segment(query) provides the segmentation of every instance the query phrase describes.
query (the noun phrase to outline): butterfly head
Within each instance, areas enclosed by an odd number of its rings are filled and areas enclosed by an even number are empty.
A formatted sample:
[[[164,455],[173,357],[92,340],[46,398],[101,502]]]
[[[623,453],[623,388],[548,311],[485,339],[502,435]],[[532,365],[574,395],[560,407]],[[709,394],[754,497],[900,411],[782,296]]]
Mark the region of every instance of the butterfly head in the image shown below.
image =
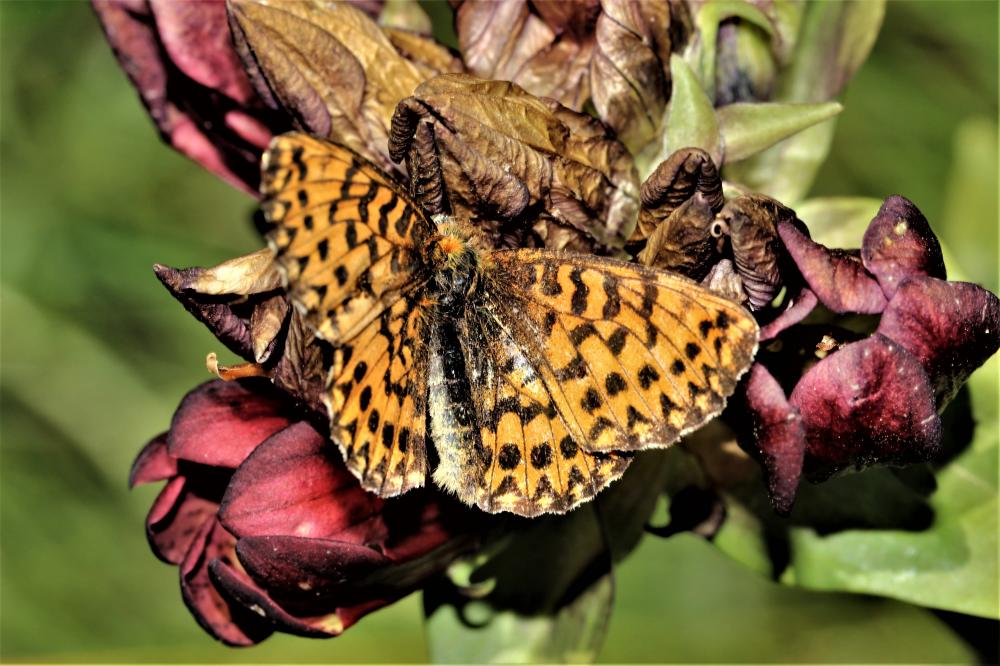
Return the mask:
[[[447,310],[458,311],[478,285],[479,268],[481,252],[475,247],[474,240],[464,232],[464,229],[443,225],[438,228],[439,233],[431,238],[427,249],[426,256],[431,272],[431,290],[436,301]]]

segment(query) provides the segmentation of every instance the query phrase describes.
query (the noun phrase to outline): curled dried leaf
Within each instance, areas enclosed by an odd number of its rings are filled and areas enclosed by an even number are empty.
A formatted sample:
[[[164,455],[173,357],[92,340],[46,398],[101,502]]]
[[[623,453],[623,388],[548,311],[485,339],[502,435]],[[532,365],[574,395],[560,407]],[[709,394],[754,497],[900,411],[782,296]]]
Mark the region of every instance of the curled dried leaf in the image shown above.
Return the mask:
[[[324,342],[318,340],[302,319],[298,311],[292,308],[279,355],[275,361],[272,354],[272,381],[287,393],[316,413],[326,417],[328,412],[322,400],[326,390],[326,376],[323,358],[324,350],[329,349]]]
[[[673,211],[696,193],[700,193],[714,214],[721,210],[723,203],[722,183],[717,167],[709,154],[698,148],[689,147],[677,150],[659,165],[641,185],[637,235],[650,236]]]
[[[246,360],[262,366],[261,370],[270,376],[274,383],[315,412],[326,415],[321,398],[325,385],[322,360],[323,345],[306,326],[282,289],[282,279],[274,264],[272,250],[265,248],[256,252],[230,260],[211,268],[175,269],[160,265],[153,267],[157,276],[167,289],[229,349]]]
[[[288,300],[281,293],[276,293],[258,304],[254,309],[250,318],[250,330],[253,347],[254,360],[258,363],[266,362],[274,350],[276,341],[284,323],[289,310]]]
[[[797,220],[795,212],[769,197],[758,194],[750,194],[728,201],[716,218],[729,235],[734,260],[752,309],[756,310],[764,307],[774,299],[787,279],[787,256],[777,230],[778,223],[783,221],[802,226]]]
[[[273,252],[269,249],[265,248],[252,253],[226,261],[214,267],[190,269],[184,272],[183,277],[178,285],[179,289],[196,292],[205,295],[228,295],[245,296],[275,290],[281,285],[281,276],[273,260]]]
[[[258,0],[229,0],[230,19],[237,48],[256,88],[263,96],[284,109],[307,132],[341,142],[387,169],[394,168],[385,151],[391,117],[397,103],[411,92],[439,64],[454,68],[455,64],[425,38],[404,37],[397,31],[393,41],[366,13],[347,3],[294,2],[268,3]],[[396,43],[404,45],[416,62],[407,59],[396,47]]]
[[[413,195],[432,213],[448,213],[473,220],[491,235],[497,246],[530,246],[604,252],[621,247],[634,222],[637,205],[636,171],[629,153],[600,122],[571,110],[552,100],[541,100],[516,85],[501,81],[483,81],[467,75],[450,74],[438,76],[420,85],[411,96],[400,103],[393,118],[389,152],[395,161],[407,163]]]
[[[720,258],[721,243],[722,239],[711,234],[715,213],[708,199],[700,193],[696,194],[682,202],[652,233],[643,249],[638,255],[638,259],[644,264],[678,272],[697,280],[703,279]]]

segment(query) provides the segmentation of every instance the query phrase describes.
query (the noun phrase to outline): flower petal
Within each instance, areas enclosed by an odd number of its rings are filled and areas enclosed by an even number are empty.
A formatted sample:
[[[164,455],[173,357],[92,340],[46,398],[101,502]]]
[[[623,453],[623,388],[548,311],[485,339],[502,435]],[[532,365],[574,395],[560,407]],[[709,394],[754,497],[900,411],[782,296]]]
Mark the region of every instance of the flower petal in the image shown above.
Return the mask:
[[[845,250],[831,250],[813,241],[790,223],[782,222],[778,224],[778,232],[785,246],[810,288],[825,306],[836,313],[854,312],[859,313],[879,313],[885,308],[886,298],[877,281],[866,272],[859,257]]]
[[[235,538],[221,527],[217,521],[211,520],[206,522],[196,536],[193,544],[180,566],[181,589],[183,600],[200,625],[214,637],[229,645],[244,646],[258,643],[273,633],[273,628],[263,617],[248,606],[232,603],[221,595],[209,576],[209,563],[220,560],[235,561]]]
[[[785,310],[772,320],[760,328],[760,341],[763,342],[775,338],[782,332],[798,323],[807,316],[814,309],[818,302],[816,294],[806,287],[802,287],[799,293],[790,303]]]
[[[336,540],[289,536],[242,537],[237,544],[237,555],[250,576],[268,593],[288,607],[303,606],[312,611],[308,614],[328,613],[340,607],[371,601],[372,590],[357,584],[391,563],[389,559],[370,546]]]
[[[224,1],[220,0],[198,2],[95,0],[93,6],[116,57],[142,98],[164,141],[233,185],[255,195],[259,176],[259,158],[274,129],[283,130],[288,123],[267,110],[253,91],[230,41]]]
[[[358,543],[376,542],[384,536],[377,515],[384,503],[376,496],[364,491],[342,462],[336,447],[304,421],[280,431],[261,445],[235,473],[223,499],[219,518],[227,528],[239,537],[259,535],[292,535],[319,538],[335,538]]]
[[[384,605],[379,603],[356,609],[347,609],[321,615],[299,617],[291,613],[275,601],[246,575],[224,560],[217,559],[210,562],[209,569],[212,580],[225,597],[233,604],[248,608],[271,623],[275,628],[283,632],[310,637],[326,637],[337,636],[368,612]]]
[[[213,520],[218,504],[192,492],[186,478],[179,476],[174,478],[163,488],[151,507],[146,519],[146,535],[153,553],[160,559],[170,564],[179,564],[184,558],[195,538],[197,532],[205,523]]]
[[[146,444],[136,458],[130,470],[128,484],[130,489],[138,485],[165,480],[177,474],[177,460],[168,453],[167,446],[167,433],[162,433]]]
[[[929,460],[939,451],[942,436],[940,419],[935,408],[933,392],[926,373],[917,358],[889,338],[877,333],[866,339],[849,344],[822,360],[805,373],[792,392],[789,401],[801,414],[805,428],[807,445],[805,468],[810,481],[824,480],[837,471],[851,466],[862,467],[877,463],[904,464]]]
[[[761,363],[756,363],[752,366],[746,386],[746,400],[753,419],[753,433],[768,481],[769,496],[776,513],[787,514],[791,509],[801,476],[806,446],[805,432],[799,412],[787,399],[780,385]]]
[[[279,393],[268,382],[247,380],[227,382],[216,380],[203,384],[186,395],[174,416],[168,436],[168,446],[171,456],[201,464],[234,469],[262,442],[289,423],[287,408]]]
[[[941,247],[927,220],[912,202],[901,196],[895,195],[886,199],[865,233],[861,253],[865,268],[876,277],[887,298],[892,298],[901,282],[908,277],[923,275],[944,279],[946,275]]]
[[[952,399],[972,372],[981,365],[1000,348],[1000,302],[995,295],[975,284],[960,282],[949,282],[931,277],[903,279],[883,313],[877,331],[898,343],[919,359],[934,385],[939,412]]]

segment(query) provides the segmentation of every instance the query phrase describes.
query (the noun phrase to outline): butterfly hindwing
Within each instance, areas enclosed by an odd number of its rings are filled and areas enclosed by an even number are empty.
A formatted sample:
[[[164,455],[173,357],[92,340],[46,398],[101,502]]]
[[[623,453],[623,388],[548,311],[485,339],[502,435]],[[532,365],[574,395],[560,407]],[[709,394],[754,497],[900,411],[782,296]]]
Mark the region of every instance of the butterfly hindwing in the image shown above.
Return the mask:
[[[490,300],[469,308],[459,325],[456,339],[461,347],[466,376],[472,378],[465,401],[475,416],[475,426],[464,437],[451,439],[447,444],[455,455],[449,460],[442,448],[443,440],[434,433],[434,441],[442,460],[434,474],[435,482],[459,495],[460,499],[490,512],[510,511],[523,516],[564,512],[591,498],[624,472],[631,458],[629,453],[591,453],[580,447],[555,407],[555,403],[523,349],[523,341],[499,321]]]
[[[579,447],[591,452],[629,451],[668,445],[718,414],[756,353],[758,329],[753,317],[740,306],[680,276],[626,262],[583,255],[561,255],[541,250],[494,251],[487,288],[505,311],[497,315],[511,327]]]
[[[261,187],[263,216],[271,228],[267,236],[284,276],[289,297],[317,337],[333,345],[332,362],[328,368],[326,401],[331,415],[331,437],[339,444],[348,468],[360,479],[364,487],[387,497],[423,485],[426,467],[425,432],[426,377],[422,311],[419,306],[421,251],[433,227],[421,211],[389,176],[344,147],[294,132],[275,137],[264,156]]]

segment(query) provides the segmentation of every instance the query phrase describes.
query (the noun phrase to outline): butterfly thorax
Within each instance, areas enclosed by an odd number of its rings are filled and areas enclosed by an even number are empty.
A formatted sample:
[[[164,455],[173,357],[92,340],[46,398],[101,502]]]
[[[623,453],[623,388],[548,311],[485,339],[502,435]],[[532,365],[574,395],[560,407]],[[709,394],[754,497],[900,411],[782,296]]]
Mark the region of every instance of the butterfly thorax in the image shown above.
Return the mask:
[[[454,316],[460,314],[469,296],[477,287],[482,254],[477,245],[478,238],[468,232],[465,228],[450,224],[439,226],[440,233],[432,237],[425,252],[425,256],[430,272],[430,279],[428,283],[429,298],[441,308],[442,313]]]

